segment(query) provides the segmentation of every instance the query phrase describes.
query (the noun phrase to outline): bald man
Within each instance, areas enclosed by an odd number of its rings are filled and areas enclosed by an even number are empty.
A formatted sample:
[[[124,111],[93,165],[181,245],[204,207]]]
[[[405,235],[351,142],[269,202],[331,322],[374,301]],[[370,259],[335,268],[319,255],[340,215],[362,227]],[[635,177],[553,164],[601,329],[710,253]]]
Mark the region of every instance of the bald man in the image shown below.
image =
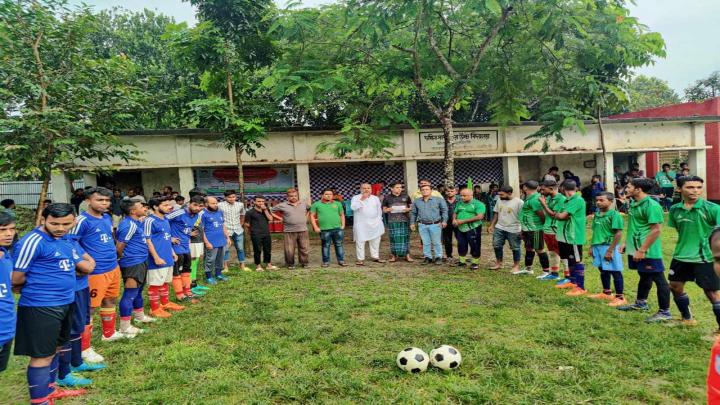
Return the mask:
[[[225,226],[224,214],[218,207],[218,200],[214,197],[207,197],[204,211],[201,220],[203,228],[203,236],[205,247],[205,272],[207,283],[213,285],[220,281],[227,281],[228,279],[222,273],[224,265],[224,251],[226,247],[230,245],[230,241],[229,234]]]

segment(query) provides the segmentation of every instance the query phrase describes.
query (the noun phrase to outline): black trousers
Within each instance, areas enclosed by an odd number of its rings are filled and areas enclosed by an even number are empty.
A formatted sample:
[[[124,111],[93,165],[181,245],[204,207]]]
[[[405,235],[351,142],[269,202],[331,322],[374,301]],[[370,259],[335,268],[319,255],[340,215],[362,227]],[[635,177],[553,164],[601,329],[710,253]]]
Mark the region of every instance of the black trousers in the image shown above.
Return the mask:
[[[253,248],[254,262],[257,265],[264,263],[266,264],[271,262],[271,235],[252,235],[251,238]]]
[[[452,224],[448,223],[446,227],[442,229],[442,241],[443,245],[447,258],[451,258],[453,251],[453,237],[456,232],[456,228]]]

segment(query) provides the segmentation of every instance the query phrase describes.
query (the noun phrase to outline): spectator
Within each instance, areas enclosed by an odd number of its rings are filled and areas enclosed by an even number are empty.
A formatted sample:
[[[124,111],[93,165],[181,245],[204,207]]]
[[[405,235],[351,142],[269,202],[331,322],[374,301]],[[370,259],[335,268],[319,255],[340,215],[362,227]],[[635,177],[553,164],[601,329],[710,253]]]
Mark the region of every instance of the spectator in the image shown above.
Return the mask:
[[[245,267],[244,234],[243,225],[246,213],[246,209],[243,203],[239,201],[235,190],[226,190],[224,193],[225,201],[219,203],[218,206],[223,213],[225,218],[225,224],[231,241],[236,251],[241,270],[246,271],[250,271]],[[230,246],[227,246],[224,253],[225,268],[229,260],[230,252]]]
[[[341,267],[346,267],[344,256],[344,248],[343,244],[345,223],[345,214],[342,202],[334,200],[334,193],[332,189],[324,189],[321,200],[314,203],[311,207],[311,221],[314,231],[320,233],[320,238],[322,242],[322,267],[325,268],[329,266],[330,258],[330,246],[334,244],[336,256],[338,263]]]
[[[569,170],[565,170],[564,172],[563,170],[563,176],[564,180],[573,180],[578,188],[580,187],[580,178],[573,173],[573,172]]]
[[[676,175],[676,181],[678,177],[683,177],[690,176],[690,172],[688,163],[687,162],[683,162],[679,164],[679,169]]]
[[[409,253],[409,247],[410,237],[409,228],[411,200],[404,191],[404,185],[399,182],[391,184],[391,192],[382,202],[383,210],[387,216],[391,255],[389,261],[394,262],[399,258],[404,258],[409,262],[413,261]]]
[[[456,188],[452,186],[446,188],[445,193],[445,200],[448,210],[448,222],[446,227],[442,229],[442,238],[446,259],[452,259],[453,255],[453,237],[456,236],[456,228],[453,224],[452,217],[455,212],[455,208],[458,201],[457,192]]]
[[[553,180],[557,182],[560,180],[559,172],[559,168],[556,166],[554,166],[549,169],[547,174],[544,176],[543,180]],[[492,212],[492,210],[489,211]]]
[[[662,165],[662,170],[656,174],[655,179],[661,190],[660,191],[661,204],[665,211],[668,212],[672,204],[675,189],[673,181],[678,178],[677,174],[671,170],[670,164],[666,163]]]
[[[75,208],[76,212],[79,212],[79,208],[81,203],[85,200],[84,189],[79,188],[74,190],[73,194],[70,201],[71,203]]]
[[[414,231],[417,225],[423,245],[424,264],[431,264],[429,263],[441,264],[443,259],[442,244],[442,229],[446,227],[449,216],[447,205],[445,201],[442,197],[433,195],[433,191],[429,183],[422,185],[420,189],[421,197],[414,200],[411,210],[410,221],[410,227]]]
[[[499,198],[494,208],[495,215],[488,228],[488,233],[493,234],[493,246],[495,253],[496,263],[490,270],[499,270],[502,266],[504,245],[507,240],[513,255],[513,272],[518,272],[520,268],[521,251],[520,246],[521,232],[520,213],[524,204],[521,199],[513,196],[513,187],[504,184],[499,190],[498,194]]]
[[[366,183],[360,185],[360,193],[352,198],[351,203],[351,207],[354,213],[354,225],[353,230],[356,247],[356,256],[357,260],[356,265],[363,266],[365,258],[365,242],[369,243],[370,247],[370,254],[373,261],[379,263],[385,263],[385,260],[380,259],[379,253],[379,249],[381,238],[385,231],[382,219],[382,210],[381,203],[378,197],[371,194],[372,188],[370,184]]]
[[[275,205],[271,210],[275,219],[283,221],[284,250],[285,261],[287,268],[291,270],[295,268],[295,257],[296,249],[298,252],[298,261],[302,268],[306,268],[309,263],[309,236],[307,226],[308,214],[309,208],[307,202],[299,200],[299,194],[296,189],[292,188],[287,191],[287,201]],[[274,215],[277,211],[281,216]]]

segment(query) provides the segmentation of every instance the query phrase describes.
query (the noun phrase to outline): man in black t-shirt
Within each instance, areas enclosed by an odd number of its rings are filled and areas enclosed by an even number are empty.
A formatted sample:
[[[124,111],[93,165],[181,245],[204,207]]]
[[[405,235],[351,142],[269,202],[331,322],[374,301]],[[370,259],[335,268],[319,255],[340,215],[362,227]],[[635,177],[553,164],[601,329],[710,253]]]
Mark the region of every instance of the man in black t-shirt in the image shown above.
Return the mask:
[[[250,234],[253,247],[254,261],[256,265],[256,271],[263,271],[262,262],[265,266],[266,270],[276,270],[277,268],[271,264],[271,236],[269,228],[269,221],[273,220],[272,215],[266,206],[265,198],[260,195],[254,197],[254,204],[253,208],[247,211],[244,220],[244,224]]]

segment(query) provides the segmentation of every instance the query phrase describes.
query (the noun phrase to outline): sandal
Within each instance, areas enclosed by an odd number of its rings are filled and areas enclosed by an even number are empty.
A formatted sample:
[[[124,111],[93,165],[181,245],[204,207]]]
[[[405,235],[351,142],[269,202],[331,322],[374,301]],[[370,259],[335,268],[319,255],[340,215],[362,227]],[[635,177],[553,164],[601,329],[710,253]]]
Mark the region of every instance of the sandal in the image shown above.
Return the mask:
[[[387,261],[391,263],[398,261],[397,260],[395,257],[392,257],[392,258]]]
[[[376,259],[373,259],[373,262],[383,264],[383,263],[387,263],[387,260],[379,259],[380,258]]]
[[[362,261],[358,261],[354,264],[357,266],[364,266],[364,262]]]

